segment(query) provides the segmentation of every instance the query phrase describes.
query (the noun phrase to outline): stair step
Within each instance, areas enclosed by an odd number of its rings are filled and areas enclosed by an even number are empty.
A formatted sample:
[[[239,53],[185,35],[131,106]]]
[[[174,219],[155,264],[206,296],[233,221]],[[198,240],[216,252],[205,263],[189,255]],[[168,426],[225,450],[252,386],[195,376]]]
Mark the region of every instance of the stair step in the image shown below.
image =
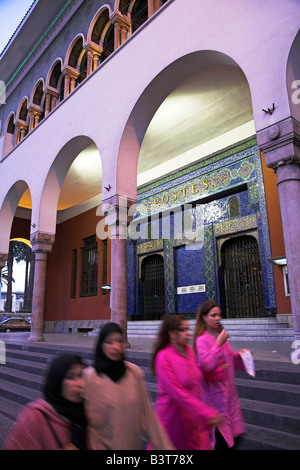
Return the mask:
[[[18,384],[14,384],[6,381],[0,378],[0,395],[5,398],[12,400],[14,400],[18,403],[23,405],[29,402],[36,399],[41,396],[41,392]]]
[[[248,431],[242,444],[242,449],[256,450],[271,449],[299,449],[300,397],[300,374],[297,367],[291,363],[275,363],[271,361],[256,361],[256,376],[254,380],[243,372],[237,372],[236,382]],[[0,415],[14,420],[22,406],[42,395],[42,388],[46,371],[52,357],[65,350],[81,353],[80,348],[65,347],[58,351],[55,346],[43,344],[23,346],[10,344],[7,348],[7,363],[0,366]],[[151,400],[154,404],[157,396],[157,389],[155,377],[149,369],[151,354],[146,352],[142,352],[127,350],[126,358],[140,366],[144,370],[145,378]],[[94,355],[93,350],[86,349],[83,354],[87,357],[86,362],[92,363]]]
[[[294,406],[282,405],[275,403],[271,403],[241,398],[240,400],[244,418],[246,423],[262,427],[274,429],[285,432],[288,429],[290,433],[299,434],[300,426],[300,409]]]
[[[18,384],[37,390],[41,391],[43,387],[45,380],[45,374],[43,369],[42,373],[38,375],[33,373],[28,372],[24,372],[24,369],[19,370],[15,369],[11,369],[8,367],[2,367],[0,370],[0,377],[2,380],[9,381],[14,384]]]
[[[23,405],[4,397],[0,395],[0,414],[6,416],[6,417],[14,422],[18,416],[19,412]]]
[[[245,398],[253,400],[258,400],[264,402],[268,402],[271,398],[273,403],[274,402],[291,406],[300,407],[300,386],[292,384],[268,382],[264,381],[252,380],[236,378],[236,385],[238,392],[240,398]]]
[[[250,424],[247,424],[247,433],[244,439],[239,448],[241,450],[300,450],[300,437],[296,435],[289,433],[263,427]]]
[[[287,322],[278,322],[276,318],[249,318],[245,319],[223,319],[222,324],[227,330],[232,341],[263,341],[267,340],[272,341],[294,341],[294,330],[289,326]],[[129,338],[144,338],[153,339],[157,337],[161,322],[160,320],[146,321],[138,321],[130,320],[127,325],[127,333]],[[194,332],[196,319],[189,319],[189,324],[191,332]]]

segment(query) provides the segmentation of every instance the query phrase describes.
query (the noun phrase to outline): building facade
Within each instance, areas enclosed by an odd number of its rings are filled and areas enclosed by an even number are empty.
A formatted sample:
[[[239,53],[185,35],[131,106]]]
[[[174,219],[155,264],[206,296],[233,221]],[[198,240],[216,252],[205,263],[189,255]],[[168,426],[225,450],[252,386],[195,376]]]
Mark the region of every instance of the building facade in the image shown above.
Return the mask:
[[[111,318],[126,328],[127,319],[158,318],[165,313],[182,313],[194,315],[200,302],[209,297],[220,302],[225,315],[230,318],[276,314],[292,316],[296,339],[300,333],[300,249],[298,241],[300,214],[299,122],[300,118],[299,3],[293,0],[260,1],[138,0],[84,0],[58,1],[36,0],[1,55],[0,78],[4,84],[1,97],[0,179],[0,263],[3,268],[7,257],[10,238],[29,238],[36,256],[33,301],[31,341],[43,341],[43,331],[65,331],[92,328]]]

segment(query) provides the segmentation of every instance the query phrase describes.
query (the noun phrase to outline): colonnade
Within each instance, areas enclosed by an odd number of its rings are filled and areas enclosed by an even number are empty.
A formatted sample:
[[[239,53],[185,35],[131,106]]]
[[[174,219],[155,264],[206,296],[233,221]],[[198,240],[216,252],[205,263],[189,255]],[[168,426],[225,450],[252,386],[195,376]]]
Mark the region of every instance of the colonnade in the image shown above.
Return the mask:
[[[273,125],[259,132],[257,136],[259,148],[264,154],[265,164],[276,172],[283,228],[290,287],[295,339],[300,340],[300,284],[300,246],[299,241],[300,223],[300,125],[293,117]],[[122,209],[119,196],[102,202],[109,204],[114,210],[114,218],[109,213],[105,214],[106,222],[111,228],[111,320],[119,323],[126,333],[127,327],[127,285],[126,252],[127,225],[132,221],[127,215],[129,205]],[[55,234],[36,232],[31,235],[32,249],[36,257],[36,264],[34,282],[32,317],[32,328],[29,341],[43,341],[43,318],[47,263],[47,256],[51,251],[55,238]],[[0,271],[4,266],[7,259],[7,253],[1,253],[0,258]],[[126,211],[125,218],[121,210]],[[130,201],[131,205],[135,201]]]

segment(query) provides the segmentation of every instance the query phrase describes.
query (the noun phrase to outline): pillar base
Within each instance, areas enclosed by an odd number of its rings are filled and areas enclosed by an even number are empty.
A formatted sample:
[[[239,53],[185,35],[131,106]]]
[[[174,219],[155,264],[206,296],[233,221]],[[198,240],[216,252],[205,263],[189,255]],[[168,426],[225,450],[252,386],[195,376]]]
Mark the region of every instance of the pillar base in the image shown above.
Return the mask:
[[[45,340],[44,335],[43,337],[43,332],[32,332],[29,337],[28,340],[30,342],[44,342]]]

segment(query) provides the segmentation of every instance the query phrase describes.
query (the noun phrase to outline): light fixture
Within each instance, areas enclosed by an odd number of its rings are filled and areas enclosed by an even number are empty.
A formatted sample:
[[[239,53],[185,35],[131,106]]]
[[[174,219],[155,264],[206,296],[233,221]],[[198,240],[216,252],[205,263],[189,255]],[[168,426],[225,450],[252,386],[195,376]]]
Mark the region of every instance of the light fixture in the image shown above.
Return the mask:
[[[100,285],[99,288],[101,288],[105,290],[111,290],[111,286],[107,284],[102,284],[104,285]]]
[[[278,256],[280,257],[276,257],[267,259],[267,261],[271,262],[273,264],[280,266],[286,266],[287,264],[286,257],[284,256]]]

